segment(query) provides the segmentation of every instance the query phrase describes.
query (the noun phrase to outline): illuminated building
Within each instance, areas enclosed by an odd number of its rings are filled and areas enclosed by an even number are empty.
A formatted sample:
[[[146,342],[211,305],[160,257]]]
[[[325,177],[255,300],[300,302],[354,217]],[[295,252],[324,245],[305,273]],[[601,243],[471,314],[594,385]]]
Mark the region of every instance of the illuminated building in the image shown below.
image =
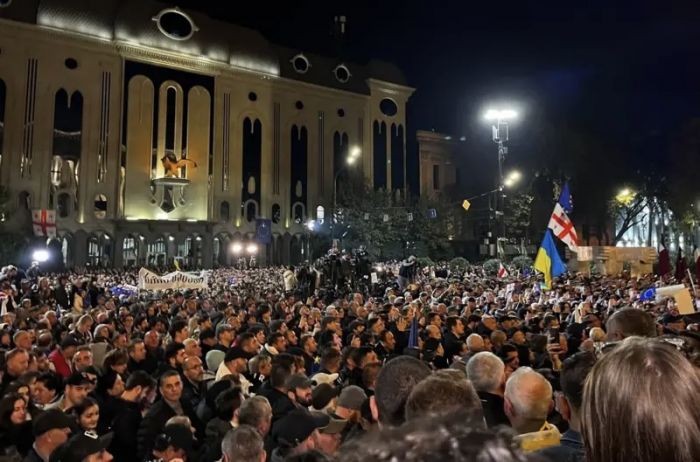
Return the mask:
[[[272,44],[256,31],[149,0],[0,0],[0,183],[9,187],[18,200],[6,227],[31,232],[31,209],[55,210],[59,244],[67,266],[134,266],[170,262],[177,258],[194,268],[230,263],[229,243],[254,239],[257,218],[272,219],[272,242],[261,249],[258,259],[273,265],[304,260],[306,221],[322,216],[332,203],[333,178],[350,149],[361,149],[361,174],[377,188],[404,189],[406,184],[405,135],[405,104],[413,92],[395,66],[374,60],[362,65]]]

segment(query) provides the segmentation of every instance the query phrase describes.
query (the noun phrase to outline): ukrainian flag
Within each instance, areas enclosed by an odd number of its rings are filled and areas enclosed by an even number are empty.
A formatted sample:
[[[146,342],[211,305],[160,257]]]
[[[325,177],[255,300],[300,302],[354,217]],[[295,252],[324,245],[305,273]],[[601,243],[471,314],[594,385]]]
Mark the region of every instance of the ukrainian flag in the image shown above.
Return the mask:
[[[567,271],[566,267],[559,255],[552,237],[551,232],[548,228],[538,252],[534,264],[534,268],[544,274],[545,282],[545,288],[551,291],[552,285],[552,279],[563,274]]]

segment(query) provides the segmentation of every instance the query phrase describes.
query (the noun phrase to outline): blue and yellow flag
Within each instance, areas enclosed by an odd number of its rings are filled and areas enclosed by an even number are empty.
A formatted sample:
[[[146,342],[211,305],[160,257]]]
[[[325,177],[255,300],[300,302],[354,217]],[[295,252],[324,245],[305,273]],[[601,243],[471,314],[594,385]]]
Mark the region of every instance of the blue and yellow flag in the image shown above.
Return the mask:
[[[567,270],[565,265],[559,255],[550,231],[548,228],[545,235],[536,257],[533,267],[544,274],[546,289],[551,290],[553,278],[565,273]]]

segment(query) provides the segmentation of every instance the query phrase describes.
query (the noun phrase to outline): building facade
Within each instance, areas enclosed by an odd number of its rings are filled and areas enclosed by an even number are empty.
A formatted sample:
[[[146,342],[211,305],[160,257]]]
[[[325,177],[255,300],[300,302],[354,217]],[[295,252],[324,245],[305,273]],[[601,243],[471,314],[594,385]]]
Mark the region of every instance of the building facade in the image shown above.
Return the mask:
[[[420,163],[419,172],[420,193],[421,197],[435,197],[443,193],[447,193],[450,187],[455,186],[457,182],[458,170],[455,160],[455,144],[451,136],[431,131],[418,130],[416,134],[419,148],[419,159]]]
[[[350,152],[359,153],[360,161],[347,174],[363,175],[374,187],[399,190],[406,188],[405,106],[412,93],[399,69],[377,60],[361,65],[272,44],[256,31],[149,0],[3,0],[0,4],[0,181],[16,198],[4,226],[31,233],[31,210],[55,210],[58,237],[49,244],[59,248],[67,266],[136,266],[169,263],[176,259],[189,267],[209,267],[232,262],[231,243],[255,240],[257,219],[271,219],[271,241],[261,246],[258,259],[270,265],[305,260],[307,220],[328,221],[335,188],[335,179]]]

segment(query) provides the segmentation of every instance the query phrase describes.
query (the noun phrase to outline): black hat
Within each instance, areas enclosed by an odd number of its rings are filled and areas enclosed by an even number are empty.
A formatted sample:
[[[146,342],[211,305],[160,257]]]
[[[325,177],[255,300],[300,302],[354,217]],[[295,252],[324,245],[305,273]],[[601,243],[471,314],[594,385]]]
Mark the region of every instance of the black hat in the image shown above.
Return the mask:
[[[55,429],[72,428],[74,424],[74,420],[70,418],[67,414],[57,409],[50,409],[38,415],[33,422],[33,436],[38,437],[51,430]]]
[[[95,381],[89,377],[88,373],[82,372],[73,372],[65,382],[65,385],[76,386],[90,385],[94,385]]]
[[[234,347],[229,349],[226,353],[224,358],[224,362],[228,362],[241,358],[248,360],[249,356],[251,356],[242,349],[243,348],[238,347]]]
[[[324,428],[330,424],[330,416],[323,414],[312,414],[308,411],[304,409],[294,409],[276,422],[273,427],[272,432],[273,439],[282,447],[289,448],[295,448],[310,436],[315,430]]]
[[[79,433],[70,438],[67,442],[57,448],[50,456],[50,462],[81,462],[90,455],[100,453],[108,448],[112,440],[113,432],[100,437],[96,433],[89,431],[85,432]]]
[[[335,387],[330,384],[326,383],[321,383],[314,388],[312,392],[312,405],[314,409],[321,410],[327,406],[331,401],[334,397],[335,399],[338,395],[338,391]]]
[[[285,387],[289,390],[292,390],[298,388],[311,388],[314,382],[306,376],[302,374],[294,374],[289,377],[285,383]]]

